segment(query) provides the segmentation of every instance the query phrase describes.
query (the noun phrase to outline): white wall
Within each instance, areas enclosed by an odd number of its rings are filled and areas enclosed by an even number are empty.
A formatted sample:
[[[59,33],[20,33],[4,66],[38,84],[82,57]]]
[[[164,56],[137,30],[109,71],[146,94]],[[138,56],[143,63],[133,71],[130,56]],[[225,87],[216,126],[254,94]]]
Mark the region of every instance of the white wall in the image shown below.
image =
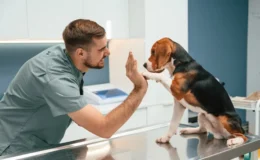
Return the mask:
[[[27,23],[26,4],[26,0],[0,0],[0,39],[23,39],[27,37],[28,37]]]
[[[129,38],[128,5],[128,0],[114,0],[110,1],[106,0],[54,0],[56,1],[48,0],[0,0],[0,40],[15,40],[19,39],[36,40],[61,40],[63,31],[66,25],[73,20],[80,18],[90,19],[96,21],[102,26],[106,28],[106,22],[110,21],[112,25],[112,38]]]
[[[100,24],[102,26],[106,28],[106,23],[108,20],[111,21],[111,25],[112,25],[111,29],[112,33],[112,38],[128,38],[129,36],[128,12],[128,0],[83,0],[83,17],[89,19],[93,20]]]
[[[129,20],[129,38],[145,38],[146,46],[146,58],[148,58],[150,49],[153,43],[157,40],[164,37],[169,37],[173,40],[180,43],[184,48],[188,50],[188,0],[164,0],[160,1],[156,0],[128,0]]]
[[[82,8],[76,8],[75,5],[76,4],[80,6],[83,4],[82,0],[76,0],[72,1],[68,0],[54,0],[56,1],[50,0],[27,0],[26,4],[27,6],[27,15],[28,25],[29,37],[32,39],[62,39],[62,33],[66,25],[72,21],[79,18],[82,18]]]
[[[160,0],[162,1],[154,0],[145,0],[145,44],[146,60],[150,55],[150,50],[154,42],[164,37],[168,37],[180,44],[188,51],[188,0]],[[166,101],[173,96],[160,84],[156,84],[155,87],[156,92],[155,98],[158,101]]]
[[[247,68],[247,95],[255,91],[260,91],[260,65],[259,67],[260,61],[260,12],[260,1],[258,0],[249,0],[249,5],[248,24],[248,47]]]
[[[258,0],[249,0],[248,24],[248,36],[247,57],[247,95],[249,95],[253,92],[258,91],[260,91],[260,1]],[[255,112],[249,111],[247,111],[247,116],[246,114],[247,119],[249,122],[249,129],[251,133],[254,133],[255,119]]]
[[[150,49],[153,43],[157,40],[163,37],[168,37],[175,41],[180,43],[185,49],[188,49],[188,0],[160,0],[162,1],[154,0],[145,0],[145,33],[147,58],[148,58]]]
[[[179,43],[188,51],[188,0],[160,0],[162,1],[154,0],[129,0],[129,32],[130,38],[145,38],[145,47],[144,51],[145,61],[147,60],[150,55],[150,49],[154,42],[164,37],[168,37],[175,41]],[[173,99],[172,95],[162,86],[162,84],[151,81],[149,81],[149,91],[145,97],[143,101],[152,101],[158,104],[166,103]],[[187,115],[187,111],[185,114]]]
[[[129,13],[128,11],[129,23],[129,38],[144,38],[145,36],[145,10],[144,5],[145,1],[143,0],[128,0],[128,7]]]

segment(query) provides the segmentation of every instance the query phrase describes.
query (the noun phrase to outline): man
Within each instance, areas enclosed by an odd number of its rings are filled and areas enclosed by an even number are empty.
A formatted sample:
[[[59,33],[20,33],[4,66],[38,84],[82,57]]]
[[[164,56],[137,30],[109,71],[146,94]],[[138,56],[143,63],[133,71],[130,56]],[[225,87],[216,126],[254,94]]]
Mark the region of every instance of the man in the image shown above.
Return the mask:
[[[59,143],[71,121],[72,120],[80,126],[100,137],[107,138],[111,137],[130,117],[139,105],[147,90],[147,83],[143,76],[137,71],[137,63],[131,52],[126,62],[126,75],[132,81],[134,88],[126,100],[105,116],[100,113],[96,108],[89,104],[83,94],[83,75],[90,68],[104,68],[104,58],[110,55],[107,45],[107,41],[104,28],[89,20],[79,19],[70,23],[63,32],[63,37],[66,49],[60,45],[54,46],[43,51],[29,60],[22,66],[17,74],[10,84],[0,103],[0,155],[27,151]]]

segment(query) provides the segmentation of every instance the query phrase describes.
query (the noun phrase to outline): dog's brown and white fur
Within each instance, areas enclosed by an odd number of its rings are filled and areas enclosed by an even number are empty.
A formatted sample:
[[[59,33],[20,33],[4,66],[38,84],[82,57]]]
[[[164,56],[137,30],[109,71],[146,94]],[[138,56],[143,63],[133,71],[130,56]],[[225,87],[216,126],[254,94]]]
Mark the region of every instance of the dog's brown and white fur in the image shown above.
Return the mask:
[[[151,51],[151,55],[148,60],[143,66],[149,71],[142,74],[149,79],[159,81],[174,97],[174,105],[173,114],[168,132],[164,135],[156,140],[157,142],[164,143],[169,142],[170,139],[176,132],[185,109],[187,108],[198,113],[198,119],[199,127],[195,128],[185,128],[180,131],[183,134],[203,133],[208,132],[212,133],[216,139],[227,139],[227,145],[238,145],[244,143],[247,139],[241,126],[241,121],[235,110],[228,94],[220,82],[193,59],[182,46],[168,38],[162,38],[153,44]],[[169,70],[170,76],[168,77],[161,73],[165,69]]]

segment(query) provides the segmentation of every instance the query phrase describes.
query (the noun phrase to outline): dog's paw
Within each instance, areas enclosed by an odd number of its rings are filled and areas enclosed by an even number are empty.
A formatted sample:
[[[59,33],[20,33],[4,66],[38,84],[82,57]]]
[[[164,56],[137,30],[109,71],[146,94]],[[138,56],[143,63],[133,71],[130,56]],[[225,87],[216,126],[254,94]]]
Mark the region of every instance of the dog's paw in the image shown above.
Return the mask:
[[[157,143],[168,143],[169,142],[171,137],[167,135],[166,135],[164,136],[163,136],[157,139],[156,140]]]
[[[155,74],[147,71],[143,71],[145,72],[142,72],[142,75],[148,79],[154,80],[155,76],[152,74]]]
[[[150,75],[151,77],[150,72],[144,71],[143,73],[142,71],[142,75],[147,79],[150,79]]]
[[[160,74],[156,73],[153,73],[151,72],[146,71],[141,74],[147,79],[154,80],[157,82],[158,82],[162,79],[159,78],[161,77]]]
[[[244,143],[244,139],[241,137],[235,137],[237,138],[232,138],[227,140],[227,146],[235,146],[240,145]]]

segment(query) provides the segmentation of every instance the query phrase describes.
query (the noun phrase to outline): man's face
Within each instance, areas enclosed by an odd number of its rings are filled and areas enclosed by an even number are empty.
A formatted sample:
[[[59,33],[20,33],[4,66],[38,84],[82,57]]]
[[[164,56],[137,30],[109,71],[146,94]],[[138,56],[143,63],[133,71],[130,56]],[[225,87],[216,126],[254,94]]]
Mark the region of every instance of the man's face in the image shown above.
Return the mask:
[[[110,53],[108,48],[107,47],[107,40],[105,35],[102,39],[93,38],[93,43],[90,47],[88,51],[87,50],[83,60],[83,63],[86,67],[91,68],[95,68],[100,69],[104,67],[104,60]]]

